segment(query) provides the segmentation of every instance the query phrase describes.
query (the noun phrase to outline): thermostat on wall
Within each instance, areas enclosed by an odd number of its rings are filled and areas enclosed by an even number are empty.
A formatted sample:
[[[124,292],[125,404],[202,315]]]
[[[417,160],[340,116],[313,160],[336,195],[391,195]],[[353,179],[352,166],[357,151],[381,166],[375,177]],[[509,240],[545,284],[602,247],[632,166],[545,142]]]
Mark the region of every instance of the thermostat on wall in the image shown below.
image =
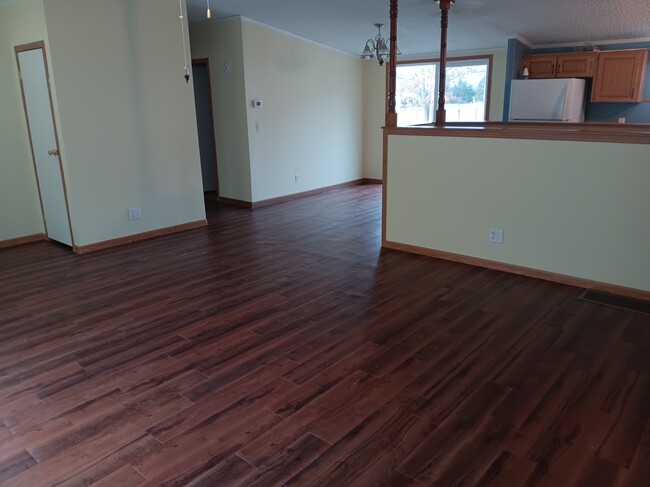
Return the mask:
[[[262,108],[263,106],[263,101],[260,99],[254,99],[256,100],[252,100],[252,107],[255,108]]]

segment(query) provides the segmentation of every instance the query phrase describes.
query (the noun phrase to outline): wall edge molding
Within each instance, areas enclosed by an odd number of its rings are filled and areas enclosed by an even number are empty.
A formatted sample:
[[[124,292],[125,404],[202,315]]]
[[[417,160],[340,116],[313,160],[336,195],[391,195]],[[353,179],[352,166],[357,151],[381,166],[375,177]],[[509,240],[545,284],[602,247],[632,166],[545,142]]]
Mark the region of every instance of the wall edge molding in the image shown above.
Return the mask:
[[[379,178],[363,178],[363,184],[377,184],[382,185],[383,183],[383,179]]]
[[[358,185],[371,184],[367,178],[361,178],[346,182],[324,187],[306,191],[264,200],[257,201],[252,203],[252,208],[255,209],[275,205],[302,198],[315,195],[334,190]]]
[[[241,208],[250,209],[254,206],[250,201],[241,200],[232,198],[222,197],[218,197],[217,200],[218,203]]]
[[[386,240],[382,246],[387,249],[411,253],[495,270],[553,282],[576,287],[590,289],[612,294],[643,300],[650,301],[650,291],[641,290],[604,282],[591,280],[512,264],[438,250]]]
[[[207,226],[207,219],[166,227],[145,232],[103,241],[81,246],[77,245],[73,247],[74,252],[80,255],[93,252],[130,244],[159,237]]]
[[[584,47],[606,45],[631,44],[644,43],[650,43],[650,37],[641,37],[639,38],[613,39],[607,40],[599,40],[578,42],[560,43],[538,44],[533,44],[532,49],[540,49],[564,47]]]
[[[4,249],[19,246],[41,241],[46,241],[49,239],[45,233],[40,233],[4,240],[0,241],[0,249]]]
[[[298,199],[323,193],[329,191],[354,186],[369,184],[382,184],[382,179],[362,178],[338,184],[291,194],[254,202],[230,198],[222,197],[217,198],[218,203],[248,209],[257,209],[275,205]]]

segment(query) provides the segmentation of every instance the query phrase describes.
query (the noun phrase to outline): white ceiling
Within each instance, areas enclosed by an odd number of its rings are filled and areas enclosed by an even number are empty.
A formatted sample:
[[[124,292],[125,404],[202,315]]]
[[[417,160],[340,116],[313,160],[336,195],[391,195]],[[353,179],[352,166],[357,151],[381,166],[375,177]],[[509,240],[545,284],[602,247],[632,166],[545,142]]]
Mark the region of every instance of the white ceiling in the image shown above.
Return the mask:
[[[535,45],[641,38],[650,37],[650,0],[457,0],[450,13],[449,51],[464,51],[497,48],[505,49],[508,38],[519,35]],[[366,40],[376,34],[375,22],[389,23],[389,0],[210,0],[214,18],[239,15],[355,55],[359,55]],[[433,0],[401,0],[399,4],[398,45],[404,55],[439,52],[440,23],[438,7]],[[187,0],[190,22],[203,22],[205,18],[207,0]],[[383,33],[388,37],[388,29]]]

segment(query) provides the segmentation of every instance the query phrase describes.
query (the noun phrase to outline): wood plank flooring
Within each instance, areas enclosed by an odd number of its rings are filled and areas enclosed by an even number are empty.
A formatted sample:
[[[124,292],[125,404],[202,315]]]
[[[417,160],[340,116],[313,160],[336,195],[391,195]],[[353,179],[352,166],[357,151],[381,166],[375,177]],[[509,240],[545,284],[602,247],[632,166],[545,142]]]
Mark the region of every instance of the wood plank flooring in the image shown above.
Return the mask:
[[[579,300],[580,289],[393,251],[380,251],[380,186],[351,187],[256,211],[210,205],[209,227],[84,256],[47,242],[0,251],[0,487],[77,486],[495,486],[596,486],[637,487],[650,486],[650,317]]]

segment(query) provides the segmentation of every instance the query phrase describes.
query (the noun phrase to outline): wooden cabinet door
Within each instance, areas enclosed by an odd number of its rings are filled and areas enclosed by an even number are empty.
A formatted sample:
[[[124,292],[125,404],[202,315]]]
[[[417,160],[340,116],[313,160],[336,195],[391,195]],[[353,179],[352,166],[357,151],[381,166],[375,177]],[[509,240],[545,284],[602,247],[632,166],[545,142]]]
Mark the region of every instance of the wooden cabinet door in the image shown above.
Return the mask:
[[[638,102],[642,100],[648,50],[626,50],[623,51],[600,52],[597,73],[592,94],[592,102]]]
[[[556,76],[559,78],[580,78],[593,77],[595,73],[597,53],[593,52],[581,52],[577,53],[557,54],[557,63]]]
[[[555,78],[557,55],[531,55],[524,57],[524,65],[529,69],[529,78],[533,79],[538,78]]]

